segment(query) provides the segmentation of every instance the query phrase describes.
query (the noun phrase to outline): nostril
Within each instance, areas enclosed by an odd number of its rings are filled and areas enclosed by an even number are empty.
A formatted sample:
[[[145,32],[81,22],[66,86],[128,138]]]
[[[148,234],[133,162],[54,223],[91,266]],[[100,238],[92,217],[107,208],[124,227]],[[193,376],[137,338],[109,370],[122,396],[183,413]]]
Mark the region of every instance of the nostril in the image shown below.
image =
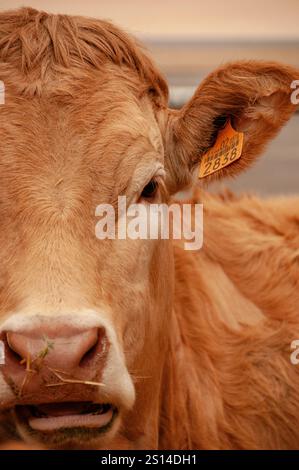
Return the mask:
[[[89,346],[85,353],[82,357],[79,364],[80,367],[84,367],[89,366],[96,357],[97,355],[101,355],[102,354],[105,347],[105,344],[106,338],[104,329],[98,329],[93,337],[90,341]]]
[[[79,365],[79,366],[83,367],[89,365],[96,353],[97,347],[97,343],[96,343],[87,351],[81,359]]]

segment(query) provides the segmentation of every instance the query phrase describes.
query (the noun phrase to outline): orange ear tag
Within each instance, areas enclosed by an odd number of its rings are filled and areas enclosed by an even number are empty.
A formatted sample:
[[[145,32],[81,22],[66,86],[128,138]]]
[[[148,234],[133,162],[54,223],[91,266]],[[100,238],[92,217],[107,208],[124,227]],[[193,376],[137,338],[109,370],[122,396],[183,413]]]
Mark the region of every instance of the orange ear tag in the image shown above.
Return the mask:
[[[234,130],[229,119],[223,129],[219,131],[216,141],[213,147],[204,154],[201,160],[199,170],[199,178],[204,178],[216,172],[229,165],[241,157],[243,145],[243,138],[244,134]]]

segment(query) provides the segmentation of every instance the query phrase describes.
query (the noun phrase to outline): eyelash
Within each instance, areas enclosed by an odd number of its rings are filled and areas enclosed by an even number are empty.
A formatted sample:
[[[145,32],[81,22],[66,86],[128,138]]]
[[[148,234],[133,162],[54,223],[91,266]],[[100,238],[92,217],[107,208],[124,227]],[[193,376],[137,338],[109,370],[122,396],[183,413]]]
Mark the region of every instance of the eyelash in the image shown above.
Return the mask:
[[[140,197],[144,199],[150,199],[154,198],[157,192],[158,188],[158,184],[157,180],[153,179],[151,180],[150,180],[148,184],[144,187]]]

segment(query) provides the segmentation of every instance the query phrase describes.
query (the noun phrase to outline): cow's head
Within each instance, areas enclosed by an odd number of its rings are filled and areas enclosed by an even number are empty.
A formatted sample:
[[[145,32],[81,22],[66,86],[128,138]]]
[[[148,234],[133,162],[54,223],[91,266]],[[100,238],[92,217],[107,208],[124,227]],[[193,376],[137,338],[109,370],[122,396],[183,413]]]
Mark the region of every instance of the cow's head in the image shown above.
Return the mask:
[[[295,110],[290,98],[292,81],[299,76],[290,68],[273,64],[243,63],[231,64],[212,73],[198,89],[192,100],[179,112],[167,108],[167,87],[162,77],[134,41],[112,25],[101,21],[50,15],[29,9],[0,14],[0,79],[5,83],[5,104],[0,106],[0,337],[5,346],[5,362],[0,371],[0,405],[24,439],[54,447],[119,447],[128,446],[157,446],[164,360],[170,338],[178,333],[172,325],[174,272],[171,240],[98,240],[95,235],[95,209],[101,202],[116,206],[118,195],[125,195],[130,203],[138,202],[147,207],[153,202],[168,202],[170,195],[191,183],[203,154],[212,144],[223,120],[229,117],[236,128],[245,132],[242,158],[223,169],[222,174],[234,173],[248,165]]]

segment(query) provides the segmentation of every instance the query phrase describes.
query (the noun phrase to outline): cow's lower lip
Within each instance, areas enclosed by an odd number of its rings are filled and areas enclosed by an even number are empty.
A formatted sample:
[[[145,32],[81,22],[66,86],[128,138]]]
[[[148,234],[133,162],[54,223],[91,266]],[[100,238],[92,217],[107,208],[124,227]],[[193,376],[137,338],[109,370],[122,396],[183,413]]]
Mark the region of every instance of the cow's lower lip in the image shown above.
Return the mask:
[[[17,407],[17,414],[25,418],[30,428],[35,431],[44,432],[51,432],[62,429],[79,428],[99,429],[108,428],[117,412],[117,410],[112,404],[94,404],[81,402],[83,403],[62,403],[35,405],[25,405]]]

